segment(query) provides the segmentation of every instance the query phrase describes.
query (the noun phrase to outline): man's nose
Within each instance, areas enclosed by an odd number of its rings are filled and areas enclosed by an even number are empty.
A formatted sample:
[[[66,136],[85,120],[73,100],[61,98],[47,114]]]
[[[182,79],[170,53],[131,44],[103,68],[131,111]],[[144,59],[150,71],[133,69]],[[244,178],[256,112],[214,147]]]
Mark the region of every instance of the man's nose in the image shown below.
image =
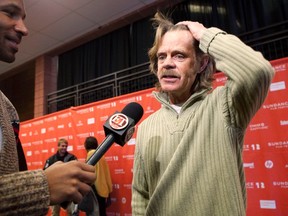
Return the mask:
[[[15,29],[16,31],[21,33],[23,36],[27,36],[28,34],[28,30],[25,24],[23,19],[18,19],[20,20],[17,20],[15,27]]]
[[[163,63],[163,67],[166,69],[173,68],[175,67],[175,62],[174,64],[173,58],[168,56],[169,57],[166,57]]]

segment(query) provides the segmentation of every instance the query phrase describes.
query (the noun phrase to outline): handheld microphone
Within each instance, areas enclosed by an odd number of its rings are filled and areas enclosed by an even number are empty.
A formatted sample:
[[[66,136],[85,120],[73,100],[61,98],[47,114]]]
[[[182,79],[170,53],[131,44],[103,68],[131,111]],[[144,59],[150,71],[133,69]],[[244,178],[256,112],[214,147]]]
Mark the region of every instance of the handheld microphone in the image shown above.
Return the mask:
[[[116,111],[112,116],[107,119],[103,126],[106,138],[104,140],[98,147],[95,151],[87,161],[86,163],[90,165],[96,165],[96,164],[112,145],[115,142],[123,147],[127,141],[131,139],[135,130],[135,126],[143,116],[143,109],[141,105],[135,102],[131,102],[125,106],[121,112]],[[66,209],[70,202],[65,202],[61,204],[62,208]]]
[[[121,112],[116,111],[112,116],[107,119],[103,126],[106,138],[104,140],[97,148],[95,151],[87,161],[87,164],[91,165],[95,165],[100,159],[104,155],[114,142],[115,142],[123,147],[127,141],[131,139],[135,130],[135,126],[142,117],[143,115],[143,109],[141,105],[135,102],[130,102],[132,103],[127,104]]]

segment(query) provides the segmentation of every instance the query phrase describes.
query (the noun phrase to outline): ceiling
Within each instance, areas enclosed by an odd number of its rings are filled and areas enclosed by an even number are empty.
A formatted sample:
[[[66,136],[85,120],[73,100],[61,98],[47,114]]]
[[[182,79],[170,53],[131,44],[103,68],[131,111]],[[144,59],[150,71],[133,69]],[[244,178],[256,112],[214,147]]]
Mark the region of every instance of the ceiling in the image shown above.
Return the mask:
[[[0,75],[12,70],[30,61],[43,54],[70,43],[84,35],[103,28],[115,20],[119,20],[125,21],[125,17],[132,13],[136,13],[150,6],[163,1],[159,0],[24,0],[27,15],[25,23],[29,31],[28,36],[23,38],[19,48],[19,51],[16,55],[16,61],[11,64],[0,62]]]

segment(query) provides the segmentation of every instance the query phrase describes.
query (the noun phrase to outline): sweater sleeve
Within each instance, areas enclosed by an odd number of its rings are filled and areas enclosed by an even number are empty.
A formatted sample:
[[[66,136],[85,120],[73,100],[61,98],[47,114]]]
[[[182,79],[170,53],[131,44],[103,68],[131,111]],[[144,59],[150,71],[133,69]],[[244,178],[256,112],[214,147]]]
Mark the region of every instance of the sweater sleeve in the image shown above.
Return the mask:
[[[141,147],[141,124],[138,131],[136,141],[137,139],[137,144],[135,148],[134,161],[133,170],[132,191],[132,203],[131,201],[132,209],[132,215],[138,216],[143,215],[145,215],[146,208],[148,204],[149,200],[149,194],[148,187],[145,176],[144,163],[143,159],[142,159],[140,147]]]
[[[228,34],[217,28],[213,27],[206,30],[200,42],[200,48],[203,52],[208,53],[215,59],[217,69],[225,74],[228,78],[225,88],[226,89],[224,97],[226,98],[225,102],[227,106],[225,106],[227,110],[225,111],[231,124],[242,129],[247,127],[251,119],[261,106],[265,99],[272,79],[274,75],[274,71],[269,61],[264,58],[260,52],[255,51],[250,47],[244,44],[240,39],[233,35]]]
[[[40,170],[35,170],[33,171],[17,172],[17,173],[2,175],[0,179],[0,215],[3,216],[24,215],[22,216],[41,215],[47,215],[50,202],[48,183],[44,171]]]

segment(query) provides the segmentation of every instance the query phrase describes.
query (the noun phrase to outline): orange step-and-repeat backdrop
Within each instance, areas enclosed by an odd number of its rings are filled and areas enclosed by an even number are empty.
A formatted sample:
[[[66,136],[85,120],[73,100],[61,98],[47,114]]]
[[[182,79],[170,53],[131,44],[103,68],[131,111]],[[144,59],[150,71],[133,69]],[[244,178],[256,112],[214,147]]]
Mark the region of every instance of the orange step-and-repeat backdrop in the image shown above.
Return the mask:
[[[253,216],[257,215],[266,216],[284,216],[288,215],[288,89],[288,58],[271,61],[276,73],[270,88],[268,96],[261,108],[252,120],[248,127],[244,145],[243,154],[246,177],[246,184],[248,196],[248,203],[247,216]],[[96,137],[101,144],[105,137],[103,126],[108,117],[112,115],[115,111],[121,111],[129,102],[137,102],[142,105],[145,114],[137,125],[152,113],[160,108],[160,104],[153,98],[152,93],[153,89],[146,90],[85,105],[64,110],[38,118],[21,123],[20,136],[27,161],[29,169],[42,169],[46,159],[57,151],[57,142],[59,138],[65,138],[69,141],[68,151],[76,155],[80,161],[85,161],[86,155],[83,143],[86,137],[91,135]],[[135,140],[135,136],[137,132],[137,126],[136,130],[131,140],[122,147],[114,143],[104,156],[108,163],[110,168],[113,183],[112,204],[107,210],[107,215],[127,216],[131,214],[131,184],[133,172],[133,167]],[[222,72],[216,75],[215,87],[222,85],[226,82],[226,78]],[[61,215],[65,215],[64,211],[61,211]]]

